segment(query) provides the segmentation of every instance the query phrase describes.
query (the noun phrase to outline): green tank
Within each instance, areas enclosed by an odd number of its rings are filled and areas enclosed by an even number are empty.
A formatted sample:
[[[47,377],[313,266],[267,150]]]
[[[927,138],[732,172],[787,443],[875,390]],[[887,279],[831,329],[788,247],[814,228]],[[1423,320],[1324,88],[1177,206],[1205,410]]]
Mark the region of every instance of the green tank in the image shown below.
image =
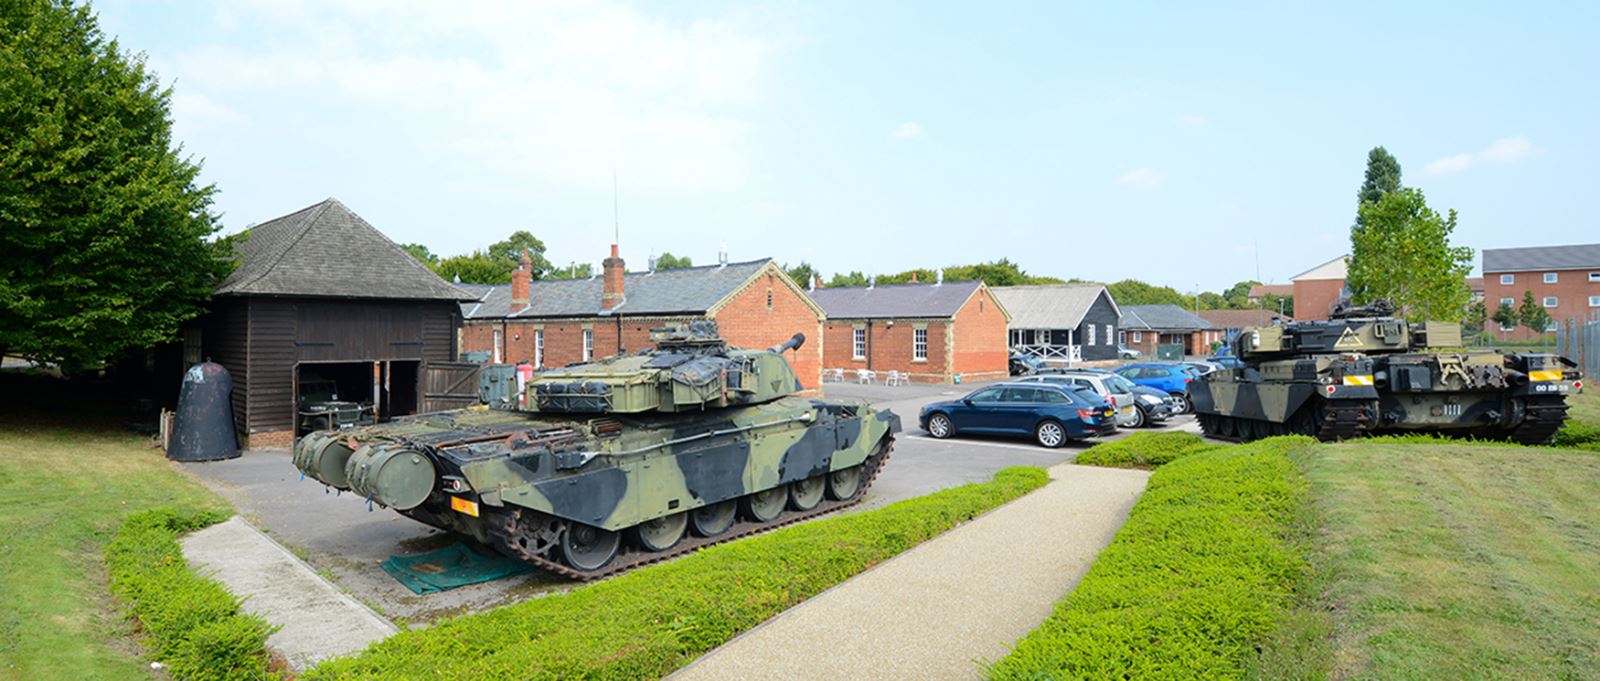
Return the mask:
[[[1303,434],[1330,441],[1383,432],[1439,433],[1547,445],[1566,418],[1565,396],[1582,385],[1573,362],[1550,353],[1514,353],[1462,349],[1460,324],[1436,322],[1411,324],[1393,316],[1393,307],[1383,300],[1373,305],[1338,310],[1329,321],[1308,321],[1241,330],[1231,346],[1244,367],[1219,370],[1190,382],[1189,392],[1200,427],[1209,436],[1246,441],[1282,434]]]
[[[713,322],[696,322],[686,327],[653,330],[653,350],[537,373],[508,409],[475,408],[405,417],[381,425],[313,433],[296,443],[293,462],[306,476],[429,525],[468,536],[511,556],[569,577],[591,579],[857,503],[889,455],[900,424],[897,414],[859,402],[794,397],[802,385],[782,353],[805,343],[803,334],[769,350],[734,349],[721,340]]]

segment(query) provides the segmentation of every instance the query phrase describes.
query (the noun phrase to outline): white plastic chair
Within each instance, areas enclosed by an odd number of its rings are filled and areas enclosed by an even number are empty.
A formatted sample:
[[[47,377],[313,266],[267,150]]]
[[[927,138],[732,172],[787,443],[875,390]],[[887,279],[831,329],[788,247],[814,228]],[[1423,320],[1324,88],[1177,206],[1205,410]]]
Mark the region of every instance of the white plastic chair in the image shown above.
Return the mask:
[[[908,376],[905,374],[897,370],[891,370],[888,374],[886,381],[886,385],[895,386],[902,385],[903,383],[908,381]]]
[[[856,371],[858,384],[869,384],[875,381],[875,372],[867,369],[858,369]]]
[[[834,382],[845,382],[845,369],[840,368],[829,369],[829,374]]]

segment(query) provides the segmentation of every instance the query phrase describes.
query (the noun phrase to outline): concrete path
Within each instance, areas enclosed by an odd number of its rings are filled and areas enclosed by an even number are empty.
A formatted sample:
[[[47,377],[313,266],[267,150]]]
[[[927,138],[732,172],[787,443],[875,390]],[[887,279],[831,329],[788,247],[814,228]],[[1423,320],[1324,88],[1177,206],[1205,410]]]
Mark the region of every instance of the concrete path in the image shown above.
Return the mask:
[[[397,632],[395,626],[319,577],[308,566],[236,515],[227,521],[198,531],[181,540],[185,556],[199,571],[220,581],[236,595],[245,596],[243,608],[264,618],[268,623],[282,627],[268,639],[268,644],[282,652],[295,669],[302,669],[322,659],[356,652]]]
[[[981,676],[980,662],[1002,658],[1017,640],[1043,622],[1057,600],[1070,591],[1115,534],[1146,485],[1148,472],[1066,465],[1050,468],[1053,481],[1043,488],[931,540],[789,610],[711,652],[668,678],[678,681],[734,679],[816,679],[849,678],[914,679],[971,679]]]

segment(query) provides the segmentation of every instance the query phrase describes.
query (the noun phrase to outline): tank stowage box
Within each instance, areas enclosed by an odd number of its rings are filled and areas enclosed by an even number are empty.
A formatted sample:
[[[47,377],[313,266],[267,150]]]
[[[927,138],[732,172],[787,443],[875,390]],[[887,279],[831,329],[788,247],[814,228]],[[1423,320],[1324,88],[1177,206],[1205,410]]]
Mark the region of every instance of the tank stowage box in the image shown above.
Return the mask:
[[[467,535],[512,556],[574,578],[593,578],[858,502],[888,455],[901,424],[894,413],[859,402],[793,397],[801,386],[783,353],[804,343],[803,335],[768,351],[728,348],[711,322],[697,322],[685,328],[655,330],[656,349],[535,374],[508,408],[462,410],[409,417],[378,426],[310,434],[296,445],[293,461],[307,476],[433,526]]]
[[[1242,329],[1232,348],[1245,367],[1220,370],[1191,382],[1189,394],[1202,429],[1211,436],[1243,440],[1295,433],[1336,440],[1377,432],[1435,432],[1536,444],[1548,444],[1566,415],[1565,395],[1582,385],[1574,363],[1553,354],[1462,350],[1459,324],[1434,322],[1411,324],[1393,317],[1393,308],[1381,301],[1376,305],[1339,311],[1330,321],[1292,322],[1278,326]]]

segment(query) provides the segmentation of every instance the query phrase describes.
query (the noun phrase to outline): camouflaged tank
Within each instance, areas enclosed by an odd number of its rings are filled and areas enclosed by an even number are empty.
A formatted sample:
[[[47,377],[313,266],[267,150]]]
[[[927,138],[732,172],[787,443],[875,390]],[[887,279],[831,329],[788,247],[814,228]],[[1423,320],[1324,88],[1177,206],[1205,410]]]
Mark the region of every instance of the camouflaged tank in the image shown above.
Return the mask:
[[[297,443],[293,461],[307,476],[437,528],[468,535],[509,555],[571,577],[590,579],[857,503],[888,455],[901,425],[895,413],[858,402],[793,397],[802,386],[782,352],[803,345],[802,334],[769,351],[728,348],[711,322],[697,322],[683,329],[653,331],[654,350],[537,373],[511,409],[477,408],[412,416],[375,426],[310,434]]]
[[[1412,324],[1393,317],[1393,308],[1384,300],[1369,306],[1339,310],[1330,321],[1292,322],[1276,326],[1243,329],[1232,345],[1244,368],[1219,370],[1190,383],[1190,398],[1202,430],[1213,437],[1246,441],[1282,434],[1305,434],[1324,440],[1338,440],[1378,432],[1427,432],[1540,444],[1548,444],[1566,417],[1565,395],[1582,385],[1572,362],[1553,354],[1462,349],[1460,324],[1435,322]]]

